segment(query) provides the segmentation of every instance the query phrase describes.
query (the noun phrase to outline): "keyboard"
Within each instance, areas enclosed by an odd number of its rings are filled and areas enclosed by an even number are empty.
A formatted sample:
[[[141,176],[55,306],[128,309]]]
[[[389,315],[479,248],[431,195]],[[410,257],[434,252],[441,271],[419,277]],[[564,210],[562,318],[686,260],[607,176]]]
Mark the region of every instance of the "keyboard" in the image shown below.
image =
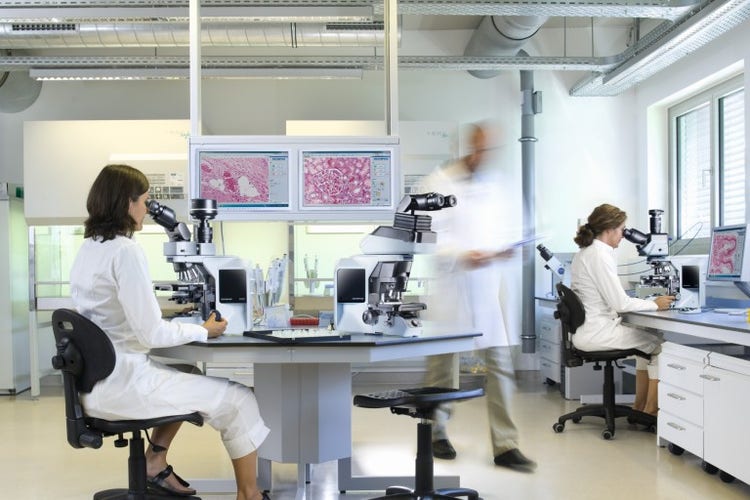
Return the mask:
[[[325,328],[282,328],[284,329],[262,330],[255,330],[243,333],[244,336],[262,339],[275,342],[286,343],[335,341],[350,340],[351,335],[347,333]]]

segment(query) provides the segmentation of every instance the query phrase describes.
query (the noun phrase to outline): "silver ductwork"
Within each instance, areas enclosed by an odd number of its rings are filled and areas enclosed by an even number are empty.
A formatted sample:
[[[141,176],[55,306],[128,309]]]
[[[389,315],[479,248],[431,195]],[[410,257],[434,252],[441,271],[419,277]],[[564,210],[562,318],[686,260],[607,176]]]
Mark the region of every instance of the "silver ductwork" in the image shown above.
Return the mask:
[[[189,46],[189,32],[188,23],[153,22],[149,23],[78,23],[56,24],[32,23],[12,23],[0,24],[0,46],[7,49],[93,48],[100,47],[170,47]],[[384,27],[382,22],[360,23],[332,23],[204,23],[202,27],[202,44],[206,46],[229,47],[344,47],[382,46],[384,42]]]
[[[484,16],[465,48],[464,56],[490,56],[515,55],[521,48],[539,29],[546,21],[547,17],[533,16]],[[469,73],[478,78],[486,79],[496,76],[501,72],[492,70],[470,70]]]

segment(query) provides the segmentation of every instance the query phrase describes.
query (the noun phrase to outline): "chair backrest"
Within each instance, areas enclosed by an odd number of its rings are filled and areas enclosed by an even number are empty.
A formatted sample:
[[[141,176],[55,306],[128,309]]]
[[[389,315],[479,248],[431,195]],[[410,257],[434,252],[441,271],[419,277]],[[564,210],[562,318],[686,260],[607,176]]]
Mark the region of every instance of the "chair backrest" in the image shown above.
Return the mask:
[[[574,348],[572,340],[572,336],[576,331],[585,321],[585,310],[583,305],[578,296],[569,288],[561,283],[557,283],[556,287],[559,299],[555,316],[560,320],[562,328],[562,353],[563,363],[569,367],[582,366],[583,360]]]
[[[75,448],[89,447],[98,449],[102,443],[102,434],[89,429],[86,424],[84,411],[80,402],[79,393],[89,393],[96,383],[110,375],[114,369],[116,358],[114,348],[109,338],[96,324],[77,312],[69,309],[58,309],[52,313],[52,326],[56,342],[57,353],[52,359],[53,367],[62,371],[66,412],[67,437],[69,444]]]

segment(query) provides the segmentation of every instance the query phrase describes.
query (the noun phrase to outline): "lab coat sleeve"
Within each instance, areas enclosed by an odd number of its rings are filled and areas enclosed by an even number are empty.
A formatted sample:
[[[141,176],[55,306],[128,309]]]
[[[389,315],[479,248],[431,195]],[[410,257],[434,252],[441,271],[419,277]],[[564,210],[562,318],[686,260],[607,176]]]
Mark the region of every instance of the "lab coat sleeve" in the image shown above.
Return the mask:
[[[117,293],[127,321],[140,343],[146,348],[166,347],[186,344],[195,341],[207,341],[207,330],[199,325],[180,322],[169,322],[162,319],[160,309],[152,288],[152,283],[143,251],[136,245],[130,245],[120,249],[113,261],[113,272],[117,285]]]
[[[631,297],[626,294],[618,277],[614,263],[609,261],[601,256],[597,256],[588,263],[590,267],[590,271],[605,302],[618,313],[624,313],[634,311],[658,310],[658,306],[652,301]]]

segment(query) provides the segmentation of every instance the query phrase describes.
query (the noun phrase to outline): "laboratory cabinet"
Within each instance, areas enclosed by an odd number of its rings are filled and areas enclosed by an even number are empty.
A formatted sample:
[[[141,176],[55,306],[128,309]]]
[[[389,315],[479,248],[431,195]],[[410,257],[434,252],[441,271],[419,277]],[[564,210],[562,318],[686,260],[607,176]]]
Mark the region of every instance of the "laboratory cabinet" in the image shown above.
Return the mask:
[[[536,333],[538,340],[539,365],[542,378],[548,383],[559,384],[561,394],[567,399],[576,399],[586,395],[597,395],[602,393],[603,376],[602,372],[593,370],[593,364],[584,364],[583,366],[571,368],[562,365],[562,328],[559,320],[554,317],[556,309],[557,299],[537,297],[536,318]],[[620,376],[616,373],[616,384],[620,380]]]
[[[659,399],[660,405],[657,429],[660,444],[668,444],[670,451],[677,455],[686,450],[702,459],[702,468],[709,473],[718,473],[723,481],[730,481],[736,478],[750,484],[750,472],[746,464],[747,451],[750,447],[750,435],[747,422],[750,414],[750,400],[744,396],[750,392],[750,361],[739,357],[668,342],[663,345],[659,361],[660,382],[659,387]]]
[[[750,413],[750,400],[747,396],[750,392],[750,362],[744,359],[740,359],[713,352],[709,357],[709,365],[705,368],[703,376],[704,396],[704,460],[723,472],[722,479],[726,480],[728,474],[750,484],[750,470],[747,465],[747,453],[750,448],[750,432],[748,432],[748,417]]]
[[[703,456],[704,411],[703,390],[703,367],[707,360],[708,352],[668,342],[663,345],[659,360],[659,415],[657,423],[657,430],[659,438],[672,443],[672,450],[676,446],[699,457]]]

